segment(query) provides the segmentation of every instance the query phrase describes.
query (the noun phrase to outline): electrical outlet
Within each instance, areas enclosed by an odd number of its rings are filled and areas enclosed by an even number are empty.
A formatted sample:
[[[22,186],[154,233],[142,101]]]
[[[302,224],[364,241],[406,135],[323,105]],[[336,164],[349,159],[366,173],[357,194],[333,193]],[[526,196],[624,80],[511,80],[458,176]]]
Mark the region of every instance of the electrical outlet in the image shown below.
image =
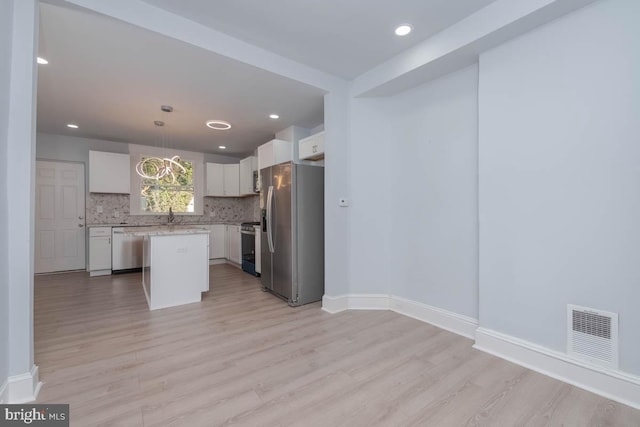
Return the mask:
[[[96,208],[96,210],[98,214],[102,214],[103,212],[103,207],[102,205],[98,205]]]

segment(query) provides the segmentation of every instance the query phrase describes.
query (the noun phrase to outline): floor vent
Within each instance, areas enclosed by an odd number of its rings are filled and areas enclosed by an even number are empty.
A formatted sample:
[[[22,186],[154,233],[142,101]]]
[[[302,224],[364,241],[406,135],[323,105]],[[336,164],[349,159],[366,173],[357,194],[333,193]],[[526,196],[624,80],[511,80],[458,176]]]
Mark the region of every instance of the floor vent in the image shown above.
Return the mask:
[[[618,314],[574,305],[567,305],[567,321],[568,337],[567,344],[569,356],[605,367],[618,369]]]

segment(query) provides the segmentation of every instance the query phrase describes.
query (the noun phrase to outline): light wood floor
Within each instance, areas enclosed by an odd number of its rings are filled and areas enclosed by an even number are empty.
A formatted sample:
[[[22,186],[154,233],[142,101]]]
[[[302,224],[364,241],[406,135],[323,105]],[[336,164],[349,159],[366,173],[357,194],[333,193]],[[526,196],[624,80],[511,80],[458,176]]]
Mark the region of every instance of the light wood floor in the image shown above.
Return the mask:
[[[40,403],[71,403],[71,426],[230,426],[516,426],[640,426],[640,412],[470,348],[472,341],[392,312],[350,311],[332,315],[321,311],[319,303],[294,308],[260,289],[258,280],[229,265],[211,266],[211,289],[201,303],[149,312],[137,274],[89,278],[85,272],[36,277],[35,297],[35,352],[43,387],[39,397]]]

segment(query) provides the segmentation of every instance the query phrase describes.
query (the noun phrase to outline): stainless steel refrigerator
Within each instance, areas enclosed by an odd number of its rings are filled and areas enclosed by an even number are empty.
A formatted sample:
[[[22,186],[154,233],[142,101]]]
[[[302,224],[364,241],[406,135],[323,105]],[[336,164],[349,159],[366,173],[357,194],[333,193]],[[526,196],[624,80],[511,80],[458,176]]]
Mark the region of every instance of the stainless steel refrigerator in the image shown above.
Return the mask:
[[[324,293],[324,167],[304,165],[288,162],[261,169],[261,208],[262,213],[261,242],[261,277],[263,290],[271,292],[288,301],[289,305],[296,306],[321,300]]]

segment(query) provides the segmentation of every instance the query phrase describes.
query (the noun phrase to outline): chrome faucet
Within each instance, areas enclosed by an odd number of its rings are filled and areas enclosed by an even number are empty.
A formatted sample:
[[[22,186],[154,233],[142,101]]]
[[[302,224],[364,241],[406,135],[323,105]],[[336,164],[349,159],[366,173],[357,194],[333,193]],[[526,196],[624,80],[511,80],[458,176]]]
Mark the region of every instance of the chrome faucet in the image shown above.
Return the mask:
[[[174,214],[171,207],[169,207],[168,223],[171,224],[174,222],[175,218]]]

